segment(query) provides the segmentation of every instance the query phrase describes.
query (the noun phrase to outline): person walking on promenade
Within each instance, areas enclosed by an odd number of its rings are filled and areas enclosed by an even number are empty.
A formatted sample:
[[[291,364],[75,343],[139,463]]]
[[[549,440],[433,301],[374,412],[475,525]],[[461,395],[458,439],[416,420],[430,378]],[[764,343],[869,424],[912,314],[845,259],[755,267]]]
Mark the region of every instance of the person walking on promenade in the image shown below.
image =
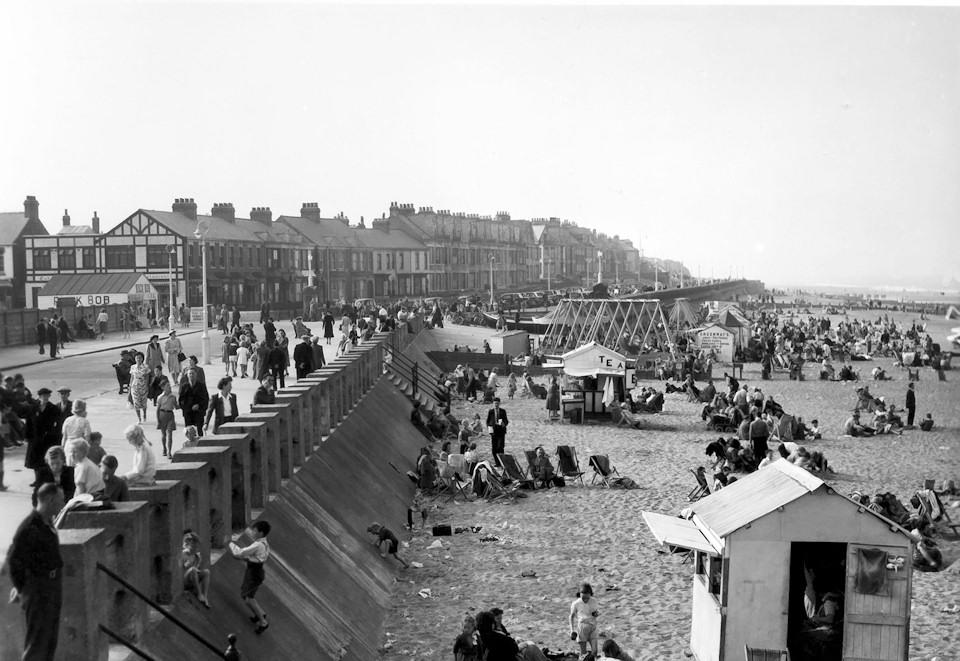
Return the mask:
[[[175,415],[174,411],[179,407],[178,398],[172,394],[170,381],[164,377],[161,386],[161,393],[156,399],[158,428],[161,432],[161,440],[164,456],[173,456],[173,434],[176,429]]]
[[[59,331],[55,324],[48,322],[46,324],[46,340],[49,347],[49,359],[57,359],[57,352],[60,342]]]
[[[210,399],[206,414],[204,428],[204,433],[216,434],[217,429],[225,423],[236,421],[238,413],[236,395],[232,393],[232,377],[227,376],[220,379],[217,386],[219,392],[214,394]],[[209,425],[212,417],[214,425]]]
[[[32,424],[33,436],[28,443],[25,459],[25,467],[34,470],[35,478],[32,487],[39,486],[39,478],[40,470],[46,466],[45,459],[46,450],[51,447],[59,445],[61,438],[60,433],[61,423],[57,406],[49,401],[51,393],[49,388],[43,387],[38,390],[39,403],[32,412]]]
[[[315,369],[313,362],[313,352],[310,335],[305,334],[301,338],[301,343],[295,347],[293,355],[293,361],[295,365],[297,380],[303,379]]]
[[[321,369],[326,363],[323,349],[319,342],[319,336],[311,336],[311,349],[313,360],[313,370],[315,371]]]
[[[159,342],[159,335],[152,335],[149,340],[145,348],[145,362],[152,374],[157,366],[162,366],[164,362],[164,354]]]
[[[331,345],[334,334],[333,325],[335,320],[328,308],[324,313],[322,321],[324,331],[324,336],[327,345]]]
[[[906,400],[905,407],[908,413],[907,422],[907,426],[913,426],[917,407],[914,383],[910,382],[908,385],[908,389],[906,393]]]
[[[47,343],[47,324],[45,319],[41,318],[35,327],[36,338],[39,348],[39,354],[42,355],[45,353],[45,347]]]
[[[196,370],[192,368],[187,371],[187,381],[181,384],[178,396],[178,402],[183,414],[185,426],[193,425],[200,431],[203,427],[203,419],[209,403],[209,396],[206,386],[198,381]]]
[[[55,656],[59,633],[62,601],[62,573],[63,563],[60,553],[58,534],[52,523],[63,507],[65,502],[63,491],[54,483],[45,483],[38,490],[35,508],[18,527],[7,555],[7,561],[13,585],[11,600],[20,602],[25,616],[26,629],[22,659],[26,661],[52,661]]]
[[[144,363],[144,354],[137,352],[135,356],[135,363],[131,369],[130,375],[129,392],[133,407],[136,410],[138,421],[146,422],[150,380],[150,368]]]
[[[491,436],[491,446],[493,459],[496,464],[498,455],[505,452],[505,442],[506,428],[509,422],[506,411],[500,407],[500,398],[496,397],[493,401],[493,407],[488,411],[486,423],[489,432]]]
[[[262,325],[266,323],[270,316],[270,306],[268,302],[264,301],[261,305],[260,310],[260,316],[259,323]]]
[[[245,604],[252,614],[251,620],[257,623],[256,634],[261,634],[267,630],[269,624],[262,608],[256,600],[256,593],[265,580],[265,571],[264,566],[270,554],[269,544],[267,538],[271,529],[270,523],[266,521],[255,521],[250,528],[253,543],[242,548],[232,541],[229,546],[230,553],[235,559],[245,561],[246,567],[240,591],[241,597]]]
[[[167,367],[170,377],[172,383],[178,383],[180,378],[183,348],[181,340],[177,336],[176,329],[171,329],[167,340],[165,341],[163,349],[167,356]]]
[[[96,319],[97,329],[101,340],[105,340],[108,328],[109,317],[107,313],[106,308],[102,308]]]

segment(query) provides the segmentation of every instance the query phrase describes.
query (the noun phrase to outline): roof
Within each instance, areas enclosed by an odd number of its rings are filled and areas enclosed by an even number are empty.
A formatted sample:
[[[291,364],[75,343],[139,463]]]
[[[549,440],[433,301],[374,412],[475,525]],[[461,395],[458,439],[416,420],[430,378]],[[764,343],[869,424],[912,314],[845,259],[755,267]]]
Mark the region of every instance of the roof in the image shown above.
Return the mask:
[[[401,230],[386,232],[379,229],[365,229],[355,228],[354,231],[360,245],[370,248],[385,249],[411,249],[426,250],[426,245],[405,232]]]
[[[354,245],[355,233],[356,228],[352,228],[338,219],[321,219],[317,220],[293,216],[279,216],[276,221],[289,227],[300,233],[313,243],[323,246],[346,247]]]
[[[0,242],[11,244],[23,233],[30,219],[25,216],[22,210],[17,212],[0,212]],[[41,233],[48,234],[44,227]],[[40,225],[41,229],[44,226]]]
[[[199,220],[205,221],[208,229],[205,239],[209,241],[222,240],[230,240],[256,242],[261,242],[264,238],[252,232],[246,226],[233,223],[214,216],[198,215],[196,220],[178,212],[139,209],[139,211],[148,215],[165,226],[173,232],[188,239],[193,239]],[[262,227],[266,232],[266,226]]]
[[[775,510],[819,488],[825,484],[821,479],[787,461],[775,461],[764,468],[741,478],[719,491],[692,504],[688,509],[704,524],[722,538]]]
[[[38,296],[59,296],[93,294],[126,293],[130,292],[138,281],[145,276],[139,273],[117,273],[113,274],[59,275],[52,276],[40,291]]]
[[[92,227],[84,225],[72,225],[70,226],[63,227],[56,233],[59,235],[88,234],[94,234]]]

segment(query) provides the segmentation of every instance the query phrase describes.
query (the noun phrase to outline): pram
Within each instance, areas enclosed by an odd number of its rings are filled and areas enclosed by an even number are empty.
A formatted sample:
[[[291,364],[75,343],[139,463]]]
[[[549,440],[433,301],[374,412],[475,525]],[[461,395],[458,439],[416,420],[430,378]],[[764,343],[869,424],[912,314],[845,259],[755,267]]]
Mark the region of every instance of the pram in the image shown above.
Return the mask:
[[[730,417],[722,414],[712,413],[707,424],[707,429],[724,433],[731,433],[737,431],[737,427]]]

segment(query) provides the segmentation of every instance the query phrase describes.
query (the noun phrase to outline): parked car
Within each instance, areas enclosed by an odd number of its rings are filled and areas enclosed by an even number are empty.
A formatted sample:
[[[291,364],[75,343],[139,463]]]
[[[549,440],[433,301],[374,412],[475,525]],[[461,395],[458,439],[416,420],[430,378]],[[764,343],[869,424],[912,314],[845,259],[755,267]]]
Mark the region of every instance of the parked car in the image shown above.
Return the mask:
[[[354,306],[358,312],[361,312],[371,310],[375,312],[379,310],[379,307],[375,300],[371,298],[359,298],[354,301]]]
[[[526,307],[524,297],[519,293],[506,293],[500,295],[499,299],[500,309],[510,309]]]

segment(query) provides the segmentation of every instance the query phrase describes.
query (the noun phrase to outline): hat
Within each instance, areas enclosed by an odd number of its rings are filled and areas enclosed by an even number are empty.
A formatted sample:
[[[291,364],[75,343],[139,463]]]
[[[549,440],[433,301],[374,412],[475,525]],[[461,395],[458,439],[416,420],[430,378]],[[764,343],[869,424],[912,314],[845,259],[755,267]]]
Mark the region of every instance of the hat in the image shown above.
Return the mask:
[[[175,335],[176,331],[175,329],[171,329],[168,335],[169,336]]]
[[[64,393],[68,394],[72,392],[71,388],[66,387],[62,387],[57,389],[58,394],[59,393]]]
[[[40,388],[37,392],[38,396],[41,395],[48,395],[52,394],[52,392],[49,388],[43,387],[44,388]]]
[[[309,341],[311,337],[309,334],[305,334],[301,336],[301,339],[304,341]]]
[[[149,341],[158,340],[160,336],[156,335],[156,334],[151,336]]]
[[[494,615],[501,615],[505,612],[501,609],[496,607],[492,608],[490,612]]]

